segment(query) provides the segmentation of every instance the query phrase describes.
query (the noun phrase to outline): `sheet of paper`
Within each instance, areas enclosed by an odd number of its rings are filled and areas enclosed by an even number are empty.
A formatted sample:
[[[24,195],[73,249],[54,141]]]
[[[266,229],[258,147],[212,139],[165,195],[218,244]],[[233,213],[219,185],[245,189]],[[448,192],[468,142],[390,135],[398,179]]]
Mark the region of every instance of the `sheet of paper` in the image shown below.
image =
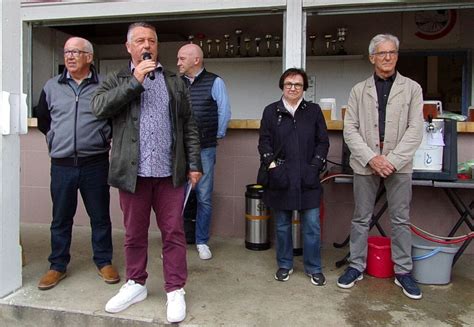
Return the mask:
[[[185,197],[182,210],[182,215],[184,214],[184,210],[186,206],[187,202],[189,198],[190,193],[192,189],[192,184],[190,180],[188,180],[186,185],[185,188]]]

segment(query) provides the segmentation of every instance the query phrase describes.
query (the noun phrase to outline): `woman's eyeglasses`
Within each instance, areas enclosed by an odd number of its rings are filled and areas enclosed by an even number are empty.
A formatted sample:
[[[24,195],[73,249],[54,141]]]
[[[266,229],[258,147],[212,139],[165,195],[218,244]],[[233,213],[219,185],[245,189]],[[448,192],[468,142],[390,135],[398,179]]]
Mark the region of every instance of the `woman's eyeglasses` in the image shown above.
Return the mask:
[[[303,86],[303,84],[297,83],[284,83],[284,87],[287,89],[291,89],[293,86],[295,89],[296,90],[300,90]]]

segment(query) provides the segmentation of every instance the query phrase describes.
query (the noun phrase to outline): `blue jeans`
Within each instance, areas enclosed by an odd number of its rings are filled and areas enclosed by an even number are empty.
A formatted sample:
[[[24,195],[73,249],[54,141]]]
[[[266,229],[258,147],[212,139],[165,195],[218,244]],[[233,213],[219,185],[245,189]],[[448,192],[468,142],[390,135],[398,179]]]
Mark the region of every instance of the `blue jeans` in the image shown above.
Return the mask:
[[[73,220],[77,208],[78,190],[80,191],[86,210],[90,218],[92,233],[93,260],[99,269],[106,265],[111,264],[113,250],[111,232],[111,224],[109,211],[110,195],[107,181],[108,171],[108,159],[78,167],[51,165],[51,194],[53,205],[53,219],[51,225],[51,253],[48,259],[50,263],[50,269],[65,272],[70,261],[70,250]]]
[[[320,247],[320,212],[318,207],[313,209],[299,210],[300,215],[303,241],[303,256],[305,273],[309,274],[322,273]],[[276,244],[277,262],[279,268],[293,269],[293,253],[292,230],[292,210],[273,210],[276,227],[276,236],[277,240]]]
[[[214,168],[216,160],[216,147],[211,147],[209,148],[205,148],[201,150],[201,157],[203,172],[203,176],[199,181],[195,189],[196,193],[197,203],[196,228],[196,244],[207,244],[209,240],[209,234],[212,211],[212,196],[213,190]]]

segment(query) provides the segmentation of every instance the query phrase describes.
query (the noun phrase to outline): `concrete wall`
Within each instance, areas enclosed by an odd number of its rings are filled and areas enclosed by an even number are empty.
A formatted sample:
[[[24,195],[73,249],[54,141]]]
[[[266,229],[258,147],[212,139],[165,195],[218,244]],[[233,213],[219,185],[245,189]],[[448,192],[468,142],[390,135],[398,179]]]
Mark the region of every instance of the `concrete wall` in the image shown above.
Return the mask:
[[[258,134],[257,130],[230,130],[227,136],[218,146],[214,194],[213,198],[214,208],[211,231],[213,235],[243,238],[245,234],[245,186],[255,182],[259,162],[257,150]],[[21,222],[50,224],[51,218],[51,203],[49,191],[49,160],[43,135],[33,127],[27,135],[21,136]],[[412,209],[412,222],[422,228],[438,235],[447,235],[458,218],[458,214],[442,190],[424,187],[414,187]],[[323,238],[323,243],[329,246],[334,242],[342,242],[349,231],[353,207],[352,186],[348,184],[337,184],[330,182],[324,185],[324,198],[325,212]],[[473,134],[460,134],[458,140],[459,162],[474,158],[474,149]],[[331,145],[328,159],[340,163],[342,144],[342,136],[340,131],[331,131],[330,136]],[[111,214],[114,228],[122,228],[122,215],[119,206],[117,189],[111,189]],[[88,225],[89,221],[81,201],[75,220],[75,225]],[[474,190],[465,190],[460,193],[468,200],[474,200]],[[387,232],[390,228],[387,217],[383,217],[381,222]],[[469,230],[464,224],[457,234],[466,234]],[[474,253],[472,245],[466,253]],[[156,228],[156,224],[152,223],[152,228]]]

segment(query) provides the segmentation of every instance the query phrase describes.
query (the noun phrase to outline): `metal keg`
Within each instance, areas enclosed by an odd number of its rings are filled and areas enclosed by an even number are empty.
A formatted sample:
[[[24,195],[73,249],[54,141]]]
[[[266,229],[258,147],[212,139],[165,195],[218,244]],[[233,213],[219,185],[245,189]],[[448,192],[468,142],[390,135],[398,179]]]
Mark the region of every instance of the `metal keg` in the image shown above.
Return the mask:
[[[264,189],[262,185],[256,184],[250,184],[246,186],[245,198],[246,200],[246,228],[245,245],[247,249],[259,251],[260,250],[265,250],[270,248],[270,243],[268,233],[268,226],[270,217],[268,208],[263,201],[263,197]]]
[[[303,251],[302,241],[301,226],[301,222],[300,215],[298,211],[299,210],[293,210],[292,215],[292,230],[293,250],[293,254],[294,256],[298,256],[302,255]]]

